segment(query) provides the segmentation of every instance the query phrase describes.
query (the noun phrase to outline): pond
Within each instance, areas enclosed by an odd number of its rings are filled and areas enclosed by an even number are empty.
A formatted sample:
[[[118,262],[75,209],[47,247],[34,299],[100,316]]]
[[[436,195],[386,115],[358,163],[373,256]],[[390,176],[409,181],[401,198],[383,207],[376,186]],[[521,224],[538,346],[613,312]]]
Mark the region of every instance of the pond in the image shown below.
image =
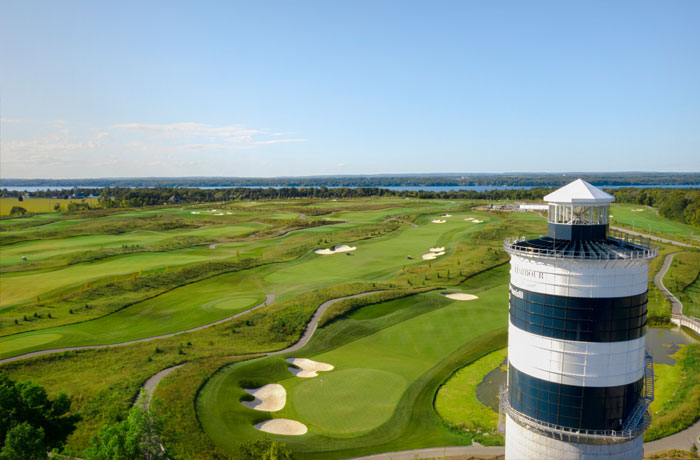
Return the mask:
[[[668,364],[673,365],[676,360],[670,356],[675,354],[682,345],[688,344],[694,342],[693,337],[684,330],[677,328],[647,328],[647,351],[653,358],[655,364]],[[477,385],[476,390],[477,397],[481,403],[487,405],[497,412],[499,408],[498,395],[500,387],[506,384],[506,378],[507,374],[505,366],[501,365],[487,374],[482,381]]]

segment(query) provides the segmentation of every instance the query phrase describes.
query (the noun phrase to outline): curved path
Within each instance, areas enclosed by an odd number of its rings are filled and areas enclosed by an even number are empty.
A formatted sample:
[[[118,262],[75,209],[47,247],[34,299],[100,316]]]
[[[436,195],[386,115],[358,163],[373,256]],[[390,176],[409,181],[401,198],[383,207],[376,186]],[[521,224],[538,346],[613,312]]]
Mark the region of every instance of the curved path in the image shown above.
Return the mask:
[[[361,297],[381,292],[380,290],[375,290],[353,295],[341,297],[329,300],[321,304],[312,317],[300,339],[292,345],[284,349],[261,355],[276,355],[296,351],[306,345],[311,338],[318,326],[319,321],[328,307],[339,301],[347,299]],[[188,363],[184,363],[163,370],[149,378],[142,386],[142,392],[147,401],[146,406],[147,407],[153,392],[162,379],[176,369]],[[240,315],[247,313],[263,305],[261,304],[252,309],[246,311],[239,314]]]
[[[671,304],[672,308],[672,314],[682,315],[682,303],[663,285],[663,280],[671,265],[674,256],[680,253],[674,253],[666,255],[661,268],[654,277],[654,283],[659,290],[661,292],[667,297]]]
[[[105,348],[129,345],[131,344],[150,341],[175,336],[181,334],[200,330],[229,321],[267,305],[273,301],[275,297],[274,294],[267,294],[265,301],[251,308],[220,320],[185,330],[175,332],[166,334],[110,344],[92,345],[58,348],[31,352],[0,360],[0,364],[6,363],[22,359],[67,351]]]

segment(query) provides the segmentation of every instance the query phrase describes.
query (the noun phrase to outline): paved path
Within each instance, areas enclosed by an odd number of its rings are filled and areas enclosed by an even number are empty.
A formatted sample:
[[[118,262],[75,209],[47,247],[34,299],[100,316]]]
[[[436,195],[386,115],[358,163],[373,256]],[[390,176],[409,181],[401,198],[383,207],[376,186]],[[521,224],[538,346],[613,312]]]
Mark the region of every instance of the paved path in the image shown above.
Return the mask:
[[[361,297],[377,293],[383,291],[369,291],[363,293],[332,299],[325,302],[319,307],[312,317],[300,339],[294,344],[284,349],[267,354],[270,355],[276,355],[295,351],[306,345],[317,328],[319,320],[328,307],[339,301],[347,299]],[[153,392],[161,380],[167,375],[184,364],[180,364],[163,370],[149,378],[142,386],[144,396],[148,402]],[[239,315],[247,313],[264,304],[261,304],[253,309],[240,313]]]
[[[650,239],[650,240],[684,247],[693,248],[692,245],[672,240],[654,236],[622,228],[611,226],[610,228],[618,231],[641,237]]]
[[[667,297],[671,304],[672,308],[672,314],[682,315],[682,303],[663,285],[663,279],[670,267],[674,256],[679,253],[674,253],[666,256],[661,268],[654,277],[654,283],[659,290]]]
[[[161,335],[128,341],[110,344],[94,345],[70,347],[59,348],[37,351],[24,354],[0,360],[0,364],[6,363],[22,359],[56,353],[78,350],[107,348],[112,347],[123,346],[136,343],[145,342],[170,337],[181,334],[201,330],[216,325],[220,324],[243,315],[267,305],[273,301],[275,297],[274,294],[267,294],[265,301],[247,310],[211,323],[189,329]]]
[[[392,452],[352,458],[346,460],[410,460],[424,458],[437,458],[463,456],[501,456],[505,454],[505,448],[502,446],[451,446],[449,447],[439,447]]]
[[[328,307],[339,301],[348,299],[362,297],[373,294],[378,293],[383,291],[369,291],[363,293],[332,299],[325,302],[319,307],[312,317],[306,328],[306,329],[302,336],[296,343],[289,347],[282,350],[269,353],[271,355],[276,355],[296,351],[306,345],[311,338],[315,331],[321,318]]]

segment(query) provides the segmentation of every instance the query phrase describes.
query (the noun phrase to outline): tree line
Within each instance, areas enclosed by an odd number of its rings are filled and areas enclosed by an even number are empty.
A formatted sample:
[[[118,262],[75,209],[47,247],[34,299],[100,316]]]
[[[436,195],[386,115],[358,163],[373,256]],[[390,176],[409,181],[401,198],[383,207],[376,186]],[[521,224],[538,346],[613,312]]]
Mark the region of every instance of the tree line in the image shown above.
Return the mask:
[[[497,201],[501,200],[532,201],[540,200],[547,194],[554,190],[554,187],[541,187],[522,189],[492,190],[481,191],[469,190],[438,191],[426,190],[395,190],[377,187],[322,187],[308,187],[252,188],[244,187],[203,189],[199,188],[172,187],[132,188],[128,187],[80,188],[69,190],[46,190],[33,192],[31,196],[40,197],[67,198],[89,196],[99,196],[98,206],[102,208],[133,208],[181,203],[188,204],[229,201],[291,199],[336,199],[386,197],[417,198],[421,199],[484,200]],[[659,209],[659,214],[669,219],[700,227],[700,188],[679,189],[659,188],[625,188],[606,189],[616,197],[617,203],[631,203],[653,206]],[[67,206],[67,212],[79,212],[89,208],[88,203],[73,202]],[[23,192],[1,190],[0,196],[21,197]],[[14,215],[20,215],[23,209],[16,209]]]
[[[621,203],[629,203],[652,206],[658,209],[660,215],[666,218],[698,227],[700,227],[700,189],[665,189],[643,188],[621,188],[610,192],[616,197],[616,202]]]
[[[677,173],[655,172],[625,173],[581,173],[543,173],[455,174],[396,175],[318,176],[296,177],[254,178],[227,177],[133,178],[59,179],[0,179],[0,187],[19,187],[23,186],[40,187],[72,187],[91,188],[114,187],[305,187],[423,187],[448,186],[506,186],[551,187],[566,185],[574,178],[579,177],[591,183],[603,186],[690,185],[700,184],[700,173]]]

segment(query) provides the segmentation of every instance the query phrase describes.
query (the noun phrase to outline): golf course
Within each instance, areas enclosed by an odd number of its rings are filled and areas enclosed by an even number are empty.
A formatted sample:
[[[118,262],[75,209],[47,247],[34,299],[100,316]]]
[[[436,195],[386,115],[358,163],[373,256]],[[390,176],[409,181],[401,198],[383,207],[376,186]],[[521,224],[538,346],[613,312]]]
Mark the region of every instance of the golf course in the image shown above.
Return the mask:
[[[497,429],[498,414],[477,396],[477,386],[503,362],[507,342],[509,259],[501,247],[506,236],[536,236],[546,233],[546,220],[538,213],[491,211],[481,201],[387,197],[240,201],[70,212],[45,210],[37,202],[27,216],[0,219],[0,371],[15,379],[39,381],[51,395],[65,390],[72,398],[71,410],[83,416],[64,451],[79,458],[101,426],[123,420],[146,381],[166,370],[154,385],[152,409],[165,423],[160,438],[171,459],[235,458],[242,444],[268,439],[286,444],[299,459],[337,459],[416,448],[472,444],[503,445],[503,436]],[[653,225],[659,233],[690,235],[683,225],[658,216],[651,207],[615,206],[612,213],[622,224]],[[674,379],[661,388],[685,382],[681,369],[667,364],[661,378]],[[693,293],[696,272],[685,270],[681,288]],[[673,393],[664,390],[659,407],[673,407]],[[683,256],[677,267],[695,266],[695,257]],[[662,316],[667,306],[660,297],[656,306]],[[674,248],[663,246],[659,253],[670,254]]]

